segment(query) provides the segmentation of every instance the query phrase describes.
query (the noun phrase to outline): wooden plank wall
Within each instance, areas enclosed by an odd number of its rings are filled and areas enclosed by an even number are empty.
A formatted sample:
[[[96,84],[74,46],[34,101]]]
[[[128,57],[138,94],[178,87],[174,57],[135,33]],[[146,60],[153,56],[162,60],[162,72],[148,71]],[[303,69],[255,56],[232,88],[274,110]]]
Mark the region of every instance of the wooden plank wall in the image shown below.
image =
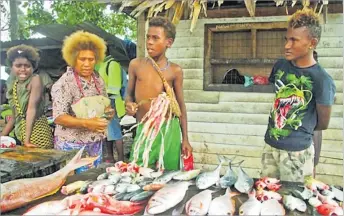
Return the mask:
[[[213,169],[217,164],[217,153],[230,157],[237,156],[236,161],[244,159],[243,168],[253,177],[259,177],[260,161],[264,140],[264,135],[267,124],[269,110],[272,104],[274,95],[267,93],[246,93],[203,91],[204,24],[211,23],[267,22],[267,20],[282,21],[286,20],[287,16],[276,16],[272,17],[238,18],[203,19],[199,20],[193,33],[189,32],[190,20],[180,22],[177,27],[177,36],[174,44],[167,54],[171,61],[179,64],[184,70],[184,91],[188,115],[189,137],[195,153],[196,168]],[[323,132],[323,143],[320,162],[317,168],[317,178],[328,183],[342,184],[343,175],[342,165],[343,161],[342,145],[343,137],[343,96],[342,92],[343,64],[343,14],[329,14],[327,24],[323,25],[323,29],[321,41],[317,49],[320,63],[329,73],[335,81],[337,89],[336,101],[333,107],[329,129]],[[227,167],[223,167],[223,173]]]

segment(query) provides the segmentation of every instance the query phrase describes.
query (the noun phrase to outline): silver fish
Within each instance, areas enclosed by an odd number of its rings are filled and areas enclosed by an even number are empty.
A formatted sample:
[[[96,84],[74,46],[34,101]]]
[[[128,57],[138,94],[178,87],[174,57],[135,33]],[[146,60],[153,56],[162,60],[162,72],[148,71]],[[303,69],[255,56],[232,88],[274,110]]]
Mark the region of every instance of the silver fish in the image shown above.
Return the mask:
[[[207,188],[213,185],[218,183],[220,178],[220,172],[222,165],[222,164],[225,160],[223,156],[218,156],[218,158],[220,162],[216,169],[212,171],[204,172],[197,176],[196,180],[196,184],[197,188],[202,190]]]
[[[261,211],[262,205],[262,203],[261,202],[257,200],[256,196],[256,192],[254,188],[248,195],[249,199],[240,206],[239,211],[239,215],[259,215]]]
[[[122,183],[131,183],[132,179],[132,178],[128,176],[126,177],[122,177],[120,181]]]
[[[215,198],[211,201],[210,206],[208,211],[208,215],[234,215],[235,209],[235,204],[233,200],[232,202],[232,197],[236,195],[238,195],[239,194],[235,192],[231,192],[230,188],[227,188],[227,189],[224,195]]]
[[[182,171],[174,176],[173,179],[176,180],[188,181],[197,177],[199,174],[201,170],[199,169],[193,169],[195,170],[183,171]]]
[[[237,190],[242,193],[246,193],[248,194],[251,190],[253,186],[254,182],[254,180],[250,177],[247,174],[240,166],[244,161],[241,161],[239,164],[238,178],[234,185]]]
[[[214,191],[209,190],[205,190],[195,195],[186,202],[185,208],[186,214],[191,216],[192,215],[206,215],[209,209],[211,201],[212,201],[212,194]]]
[[[153,181],[153,184],[165,184],[169,182],[171,180],[173,180],[171,179],[182,171],[168,171],[170,172],[165,172],[164,174],[157,178]]]
[[[292,193],[294,196],[303,200],[307,200],[311,198],[313,195],[313,191],[304,186],[301,186],[304,188],[302,192],[301,192],[298,190],[296,190],[292,191]]]
[[[116,185],[116,189],[115,190],[119,193],[127,192],[127,189],[130,184],[128,183],[120,183]]]
[[[100,180],[107,179],[109,175],[109,173],[105,173],[107,172],[100,174],[97,178],[97,180]]]
[[[112,184],[116,184],[120,181],[121,177],[121,174],[117,172],[112,172],[114,173],[109,173],[108,179],[112,181],[114,183]]]
[[[150,214],[157,214],[162,213],[171,208],[175,206],[180,202],[182,201],[185,195],[188,188],[191,183],[189,182],[181,181],[183,182],[179,182],[172,184],[168,184],[153,195],[148,202],[147,207],[147,212]]]
[[[237,174],[232,170],[231,164],[232,160],[229,160],[229,166],[224,176],[220,178],[220,180],[219,185],[220,183],[221,188],[225,188],[233,186],[236,182],[238,178]]]
[[[263,201],[261,210],[260,215],[267,215],[271,216],[280,215],[285,215],[285,210],[283,206],[275,199],[270,199],[264,202]]]
[[[308,201],[308,203],[312,206],[316,208],[317,207],[321,205],[322,205],[322,203],[318,198],[318,196],[314,197],[311,197]]]
[[[129,186],[128,184],[127,191],[128,193],[136,191],[142,188],[138,185],[136,184],[130,184]]]
[[[284,195],[283,198],[283,203],[289,210],[294,211],[296,208],[298,211],[305,212],[307,210],[307,206],[305,202],[301,199],[294,197],[291,195]]]
[[[116,194],[117,192],[115,190],[116,186],[114,185],[108,185],[104,188],[103,193],[110,195]]]
[[[92,182],[89,186],[89,188],[93,188],[99,185],[109,185],[113,184],[113,181],[109,179],[102,179],[104,180],[99,180]]]

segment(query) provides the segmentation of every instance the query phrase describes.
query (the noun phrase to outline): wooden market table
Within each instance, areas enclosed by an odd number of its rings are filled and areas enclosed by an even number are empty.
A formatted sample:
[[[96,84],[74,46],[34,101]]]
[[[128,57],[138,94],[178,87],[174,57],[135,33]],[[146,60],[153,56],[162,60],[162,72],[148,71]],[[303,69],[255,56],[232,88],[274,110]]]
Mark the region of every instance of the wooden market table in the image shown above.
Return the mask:
[[[47,149],[33,148],[28,148],[20,146],[15,147],[17,148],[9,149],[0,149],[0,170],[1,184],[12,180],[21,178],[38,177],[45,176],[54,172],[55,172],[65,165],[67,161],[71,159],[75,155],[75,151],[66,152],[53,149],[45,150]]]
[[[40,199],[33,202],[24,207],[2,214],[3,215],[21,215],[25,212],[30,208],[41,203],[48,201],[57,200],[61,200],[67,196],[61,194],[59,190],[57,193],[51,196]],[[91,169],[83,173],[77,175],[69,176],[65,184],[69,184],[78,180],[95,180],[99,174],[105,172],[105,166],[102,168]],[[172,215],[172,210],[178,207],[182,204],[187,202],[192,196],[200,192],[195,185],[189,186],[189,188],[182,202],[175,207],[159,215]],[[233,198],[236,202],[236,211],[235,215],[238,215],[238,210],[242,203],[248,199],[247,194],[241,194]],[[313,213],[313,207],[308,206],[306,213],[296,212],[298,211],[290,212],[286,211],[288,215],[317,215],[317,213]],[[279,192],[282,193],[286,192],[290,189],[298,187],[296,183],[288,183],[284,182],[282,187]],[[223,189],[213,194],[213,198],[224,194],[226,189]],[[137,215],[143,215],[143,211],[142,213]],[[185,209],[183,213],[185,216]]]

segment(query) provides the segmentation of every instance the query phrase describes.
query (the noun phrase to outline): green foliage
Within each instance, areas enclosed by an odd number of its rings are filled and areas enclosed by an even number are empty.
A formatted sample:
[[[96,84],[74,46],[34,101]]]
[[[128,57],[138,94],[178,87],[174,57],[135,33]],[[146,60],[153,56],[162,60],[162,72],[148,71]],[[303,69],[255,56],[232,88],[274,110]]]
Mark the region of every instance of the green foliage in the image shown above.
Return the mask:
[[[30,1],[23,3],[22,6],[27,9],[27,14],[19,19],[21,23],[20,28],[20,35],[24,38],[28,38],[32,33],[30,30],[33,26],[45,24],[51,24],[56,23],[60,24],[73,25],[79,24],[86,21],[94,24],[111,34],[123,36],[131,40],[136,41],[136,20],[124,14],[111,11],[110,13],[104,13],[109,6],[103,3],[99,3],[95,0],[73,1],[67,0],[55,0],[51,2],[50,9],[49,11],[44,10],[43,0],[30,0]]]

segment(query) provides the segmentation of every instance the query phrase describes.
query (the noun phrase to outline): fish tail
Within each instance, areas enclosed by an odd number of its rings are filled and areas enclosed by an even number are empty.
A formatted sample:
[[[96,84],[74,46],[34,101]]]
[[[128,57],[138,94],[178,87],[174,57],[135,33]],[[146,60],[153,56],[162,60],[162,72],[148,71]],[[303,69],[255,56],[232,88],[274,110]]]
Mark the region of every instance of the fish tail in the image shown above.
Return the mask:
[[[232,192],[229,186],[226,190],[226,195],[227,193],[230,198],[231,198],[235,196],[240,195],[240,193],[238,192]]]
[[[84,166],[88,165],[92,163],[96,160],[97,160],[99,156],[98,157],[94,157],[82,158],[81,160],[82,153],[85,147],[84,145],[78,152],[69,162],[66,166],[61,169],[62,172],[64,172],[68,173],[74,170],[83,166]]]

